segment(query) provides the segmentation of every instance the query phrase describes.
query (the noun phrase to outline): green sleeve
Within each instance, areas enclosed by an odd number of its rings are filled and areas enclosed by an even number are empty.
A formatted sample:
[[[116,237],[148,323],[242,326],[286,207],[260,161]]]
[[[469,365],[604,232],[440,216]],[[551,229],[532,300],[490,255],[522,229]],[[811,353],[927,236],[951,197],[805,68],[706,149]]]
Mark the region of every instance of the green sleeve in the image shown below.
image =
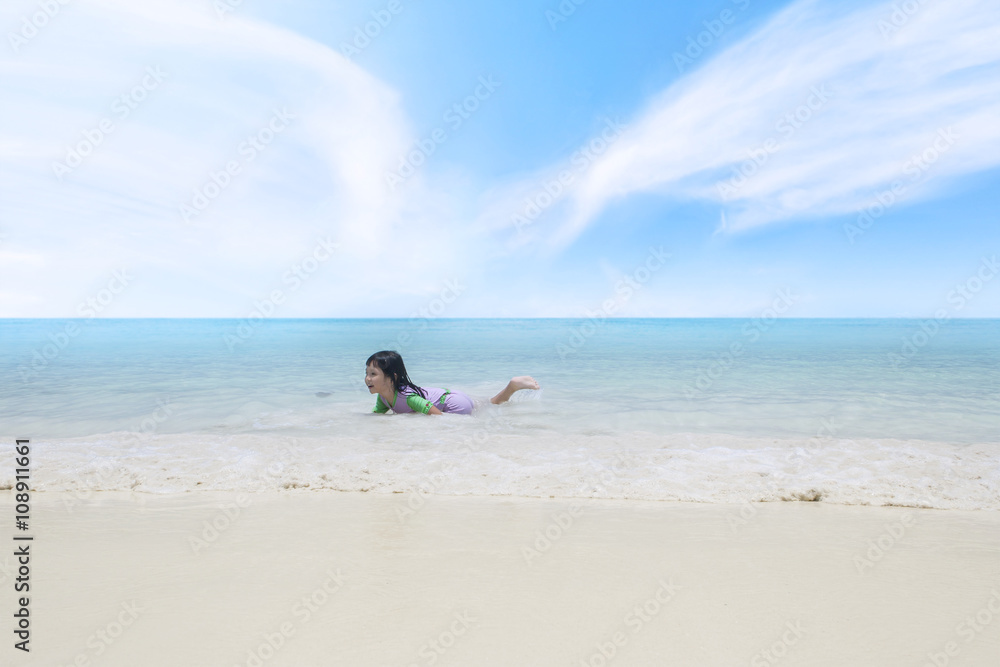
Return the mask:
[[[428,414],[432,403],[426,399],[421,397],[417,394],[412,394],[407,397],[406,402],[409,407],[415,412],[420,412],[424,414]]]
[[[380,396],[378,396],[376,402],[375,406],[373,410],[374,413],[385,413],[389,411],[389,407],[385,405]]]

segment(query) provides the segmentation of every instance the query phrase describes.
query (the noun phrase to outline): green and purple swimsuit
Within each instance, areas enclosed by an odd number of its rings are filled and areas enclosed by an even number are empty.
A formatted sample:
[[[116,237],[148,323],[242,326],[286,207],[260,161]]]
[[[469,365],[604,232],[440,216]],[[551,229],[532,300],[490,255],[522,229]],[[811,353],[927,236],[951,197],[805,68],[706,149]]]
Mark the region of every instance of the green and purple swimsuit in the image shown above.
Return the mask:
[[[396,390],[392,406],[387,406],[379,394],[373,412],[378,413],[384,413],[391,410],[396,413],[419,412],[427,415],[432,405],[444,413],[468,414],[472,412],[473,402],[471,398],[462,392],[453,392],[446,389],[428,387],[424,387],[427,398],[422,397],[408,388],[402,393]]]

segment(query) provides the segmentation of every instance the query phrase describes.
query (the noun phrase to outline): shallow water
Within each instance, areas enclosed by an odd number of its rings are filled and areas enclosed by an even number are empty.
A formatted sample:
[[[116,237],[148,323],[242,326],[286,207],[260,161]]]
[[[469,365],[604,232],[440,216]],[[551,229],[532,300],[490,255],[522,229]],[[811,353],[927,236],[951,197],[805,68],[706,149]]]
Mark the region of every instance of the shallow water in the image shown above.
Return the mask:
[[[952,320],[933,328],[918,320],[558,320],[269,320],[250,325],[236,320],[92,320],[0,320],[0,367],[6,380],[0,390],[1,436],[31,438],[42,457],[36,480],[45,488],[132,488],[151,491],[282,486],[410,491],[419,486],[440,493],[563,495],[726,501],[817,497],[829,501],[973,508],[1000,506],[1000,320]],[[400,350],[415,383],[464,391],[482,402],[473,416],[371,415],[374,398],[363,384],[364,360],[379,348]],[[512,375],[533,374],[543,390],[521,392],[500,408],[487,403]]]

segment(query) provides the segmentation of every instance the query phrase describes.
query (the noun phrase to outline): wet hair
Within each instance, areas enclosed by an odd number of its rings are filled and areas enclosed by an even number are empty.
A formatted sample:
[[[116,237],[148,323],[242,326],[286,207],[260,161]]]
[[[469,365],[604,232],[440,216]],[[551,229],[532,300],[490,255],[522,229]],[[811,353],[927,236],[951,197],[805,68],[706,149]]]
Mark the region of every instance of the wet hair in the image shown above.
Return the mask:
[[[372,354],[367,360],[365,366],[373,364],[380,369],[392,384],[395,391],[400,391],[409,388],[422,398],[426,398],[426,391],[413,383],[408,376],[401,356],[395,351],[387,351],[383,350]]]

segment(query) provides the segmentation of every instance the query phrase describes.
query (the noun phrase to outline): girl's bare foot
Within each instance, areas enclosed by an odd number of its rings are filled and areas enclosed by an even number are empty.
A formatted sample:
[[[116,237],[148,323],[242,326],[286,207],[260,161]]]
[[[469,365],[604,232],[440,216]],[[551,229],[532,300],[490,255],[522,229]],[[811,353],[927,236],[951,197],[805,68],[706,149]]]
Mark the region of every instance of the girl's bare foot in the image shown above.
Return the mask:
[[[529,376],[522,376],[518,377],[515,377],[510,380],[509,386],[513,386],[515,390],[526,389],[532,389],[536,390],[540,388],[538,382]]]
[[[491,403],[498,404],[505,402],[517,391],[524,389],[532,389],[536,390],[540,388],[538,383],[531,376],[521,376],[512,378],[506,387],[499,393],[491,399]]]

